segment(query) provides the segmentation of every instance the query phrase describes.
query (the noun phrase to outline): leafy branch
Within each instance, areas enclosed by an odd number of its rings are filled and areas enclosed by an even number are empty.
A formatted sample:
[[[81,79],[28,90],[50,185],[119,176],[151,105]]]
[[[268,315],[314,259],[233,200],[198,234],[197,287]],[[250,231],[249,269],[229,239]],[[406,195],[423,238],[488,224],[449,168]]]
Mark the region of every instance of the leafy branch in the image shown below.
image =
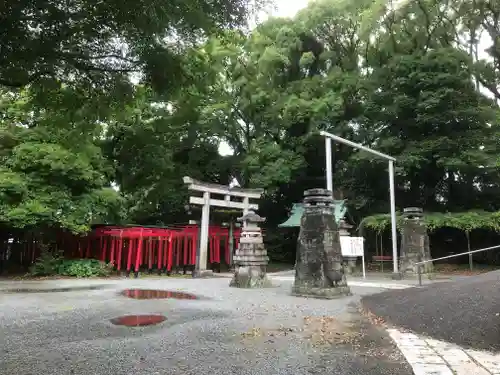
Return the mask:
[[[477,229],[487,229],[495,231],[500,231],[500,212],[471,211],[466,212],[448,213],[440,213],[430,212],[424,213],[424,223],[429,231],[435,231],[442,228],[452,228],[460,230],[467,233]],[[376,231],[379,234],[391,225],[391,219],[389,214],[376,214],[364,218],[360,224],[360,228],[364,228]],[[400,212],[397,215],[397,228],[400,229],[404,219]]]

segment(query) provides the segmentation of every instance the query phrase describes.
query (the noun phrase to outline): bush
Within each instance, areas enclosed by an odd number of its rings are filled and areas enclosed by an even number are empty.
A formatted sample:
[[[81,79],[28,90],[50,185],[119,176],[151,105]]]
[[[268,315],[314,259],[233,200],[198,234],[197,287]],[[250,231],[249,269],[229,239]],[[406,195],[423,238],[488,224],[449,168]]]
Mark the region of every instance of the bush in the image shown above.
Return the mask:
[[[29,271],[32,276],[47,276],[56,275],[58,271],[60,265],[62,261],[62,258],[59,252],[52,251],[48,250],[43,250],[40,256],[30,268]]]
[[[41,255],[31,267],[29,272],[33,276],[54,276],[58,275],[62,276],[79,277],[90,277],[109,276],[113,269],[113,265],[94,259],[82,259],[66,260],[61,257],[59,252],[43,251]]]
[[[95,259],[79,259],[75,260],[63,260],[60,265],[58,269],[58,273],[59,275],[75,277],[90,277],[109,276],[113,269],[113,266]]]

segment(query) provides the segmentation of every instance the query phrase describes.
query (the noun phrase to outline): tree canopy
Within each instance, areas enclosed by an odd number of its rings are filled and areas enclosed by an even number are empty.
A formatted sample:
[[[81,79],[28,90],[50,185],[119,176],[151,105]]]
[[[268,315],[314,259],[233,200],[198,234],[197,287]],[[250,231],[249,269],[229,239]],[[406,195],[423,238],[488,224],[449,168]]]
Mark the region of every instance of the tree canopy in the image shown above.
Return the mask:
[[[0,156],[3,162],[0,172],[0,217],[5,226],[59,225],[74,231],[85,230],[91,222],[118,220],[145,225],[187,222],[187,193],[182,184],[183,175],[216,183],[229,184],[235,177],[242,187],[264,187],[267,193],[259,206],[271,229],[285,220],[292,204],[301,201],[304,189],[325,186],[323,139],[317,131],[326,130],[396,157],[396,199],[397,207],[418,206],[435,213],[496,213],[500,208],[499,142],[500,56],[500,2],[496,0],[412,0],[393,6],[381,1],[314,0],[293,18],[270,18],[249,31],[243,20],[264,2],[190,0],[183,3],[146,0],[137,2],[48,1],[8,2],[8,11],[1,16],[7,30],[0,38],[0,108]],[[359,224],[363,217],[389,211],[386,163],[372,156],[335,143],[333,165],[335,198],[348,199],[349,218]],[[218,153],[221,143],[233,153],[223,156]]]

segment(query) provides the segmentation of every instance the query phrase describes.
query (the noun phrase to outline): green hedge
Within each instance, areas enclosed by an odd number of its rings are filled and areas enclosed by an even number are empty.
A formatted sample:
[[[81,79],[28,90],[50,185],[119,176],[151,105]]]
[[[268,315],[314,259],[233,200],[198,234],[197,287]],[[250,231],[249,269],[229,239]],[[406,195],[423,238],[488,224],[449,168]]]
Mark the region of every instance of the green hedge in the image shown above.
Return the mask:
[[[453,228],[469,233],[473,230],[478,229],[487,229],[495,231],[500,231],[500,212],[474,211],[466,211],[468,212],[448,213],[444,213],[424,212],[424,222],[427,227],[431,231],[446,227]],[[379,233],[390,227],[391,223],[391,219],[389,214],[378,214],[370,216],[364,218],[360,224],[360,228],[365,228],[373,230]],[[399,230],[403,218],[400,212],[397,215],[397,225]]]

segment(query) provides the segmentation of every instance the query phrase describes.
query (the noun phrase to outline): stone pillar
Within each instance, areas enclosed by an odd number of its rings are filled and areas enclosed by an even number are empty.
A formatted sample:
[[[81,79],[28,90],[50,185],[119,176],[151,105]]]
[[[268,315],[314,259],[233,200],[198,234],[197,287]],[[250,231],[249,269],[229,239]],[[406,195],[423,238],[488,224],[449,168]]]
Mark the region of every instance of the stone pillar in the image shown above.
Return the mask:
[[[409,276],[416,276],[418,270],[414,263],[430,259],[429,238],[424,221],[422,208],[411,207],[404,209],[403,216],[403,221],[401,229],[401,233],[400,270],[402,277]],[[433,270],[432,263],[428,263],[421,267],[422,273],[432,274]]]
[[[332,299],[351,294],[344,274],[339,234],[333,212],[333,200],[331,191],[323,189],[311,189],[304,192],[304,212],[302,217],[297,247],[295,280],[292,289],[292,294],[298,296]]]
[[[261,230],[258,225],[258,223],[264,222],[266,218],[262,218],[257,214],[252,211],[248,211],[245,215],[237,219],[243,223],[239,246],[233,258],[235,266],[234,275],[230,283],[230,287],[249,288],[258,288],[272,286],[267,276],[266,270],[269,259],[263,241]]]
[[[352,275],[354,272],[356,268],[357,261],[357,257],[343,257],[344,261],[344,269],[347,275]],[[348,230],[352,228],[352,225],[346,223],[344,219],[341,219],[338,225],[339,233],[340,238],[345,236],[349,238],[350,234]]]
[[[195,268],[192,275],[194,277],[205,277],[210,276],[213,274],[212,270],[207,270],[208,250],[209,220],[210,221],[210,192],[203,192],[203,200],[202,213],[199,236],[199,245],[197,251],[196,261]]]

